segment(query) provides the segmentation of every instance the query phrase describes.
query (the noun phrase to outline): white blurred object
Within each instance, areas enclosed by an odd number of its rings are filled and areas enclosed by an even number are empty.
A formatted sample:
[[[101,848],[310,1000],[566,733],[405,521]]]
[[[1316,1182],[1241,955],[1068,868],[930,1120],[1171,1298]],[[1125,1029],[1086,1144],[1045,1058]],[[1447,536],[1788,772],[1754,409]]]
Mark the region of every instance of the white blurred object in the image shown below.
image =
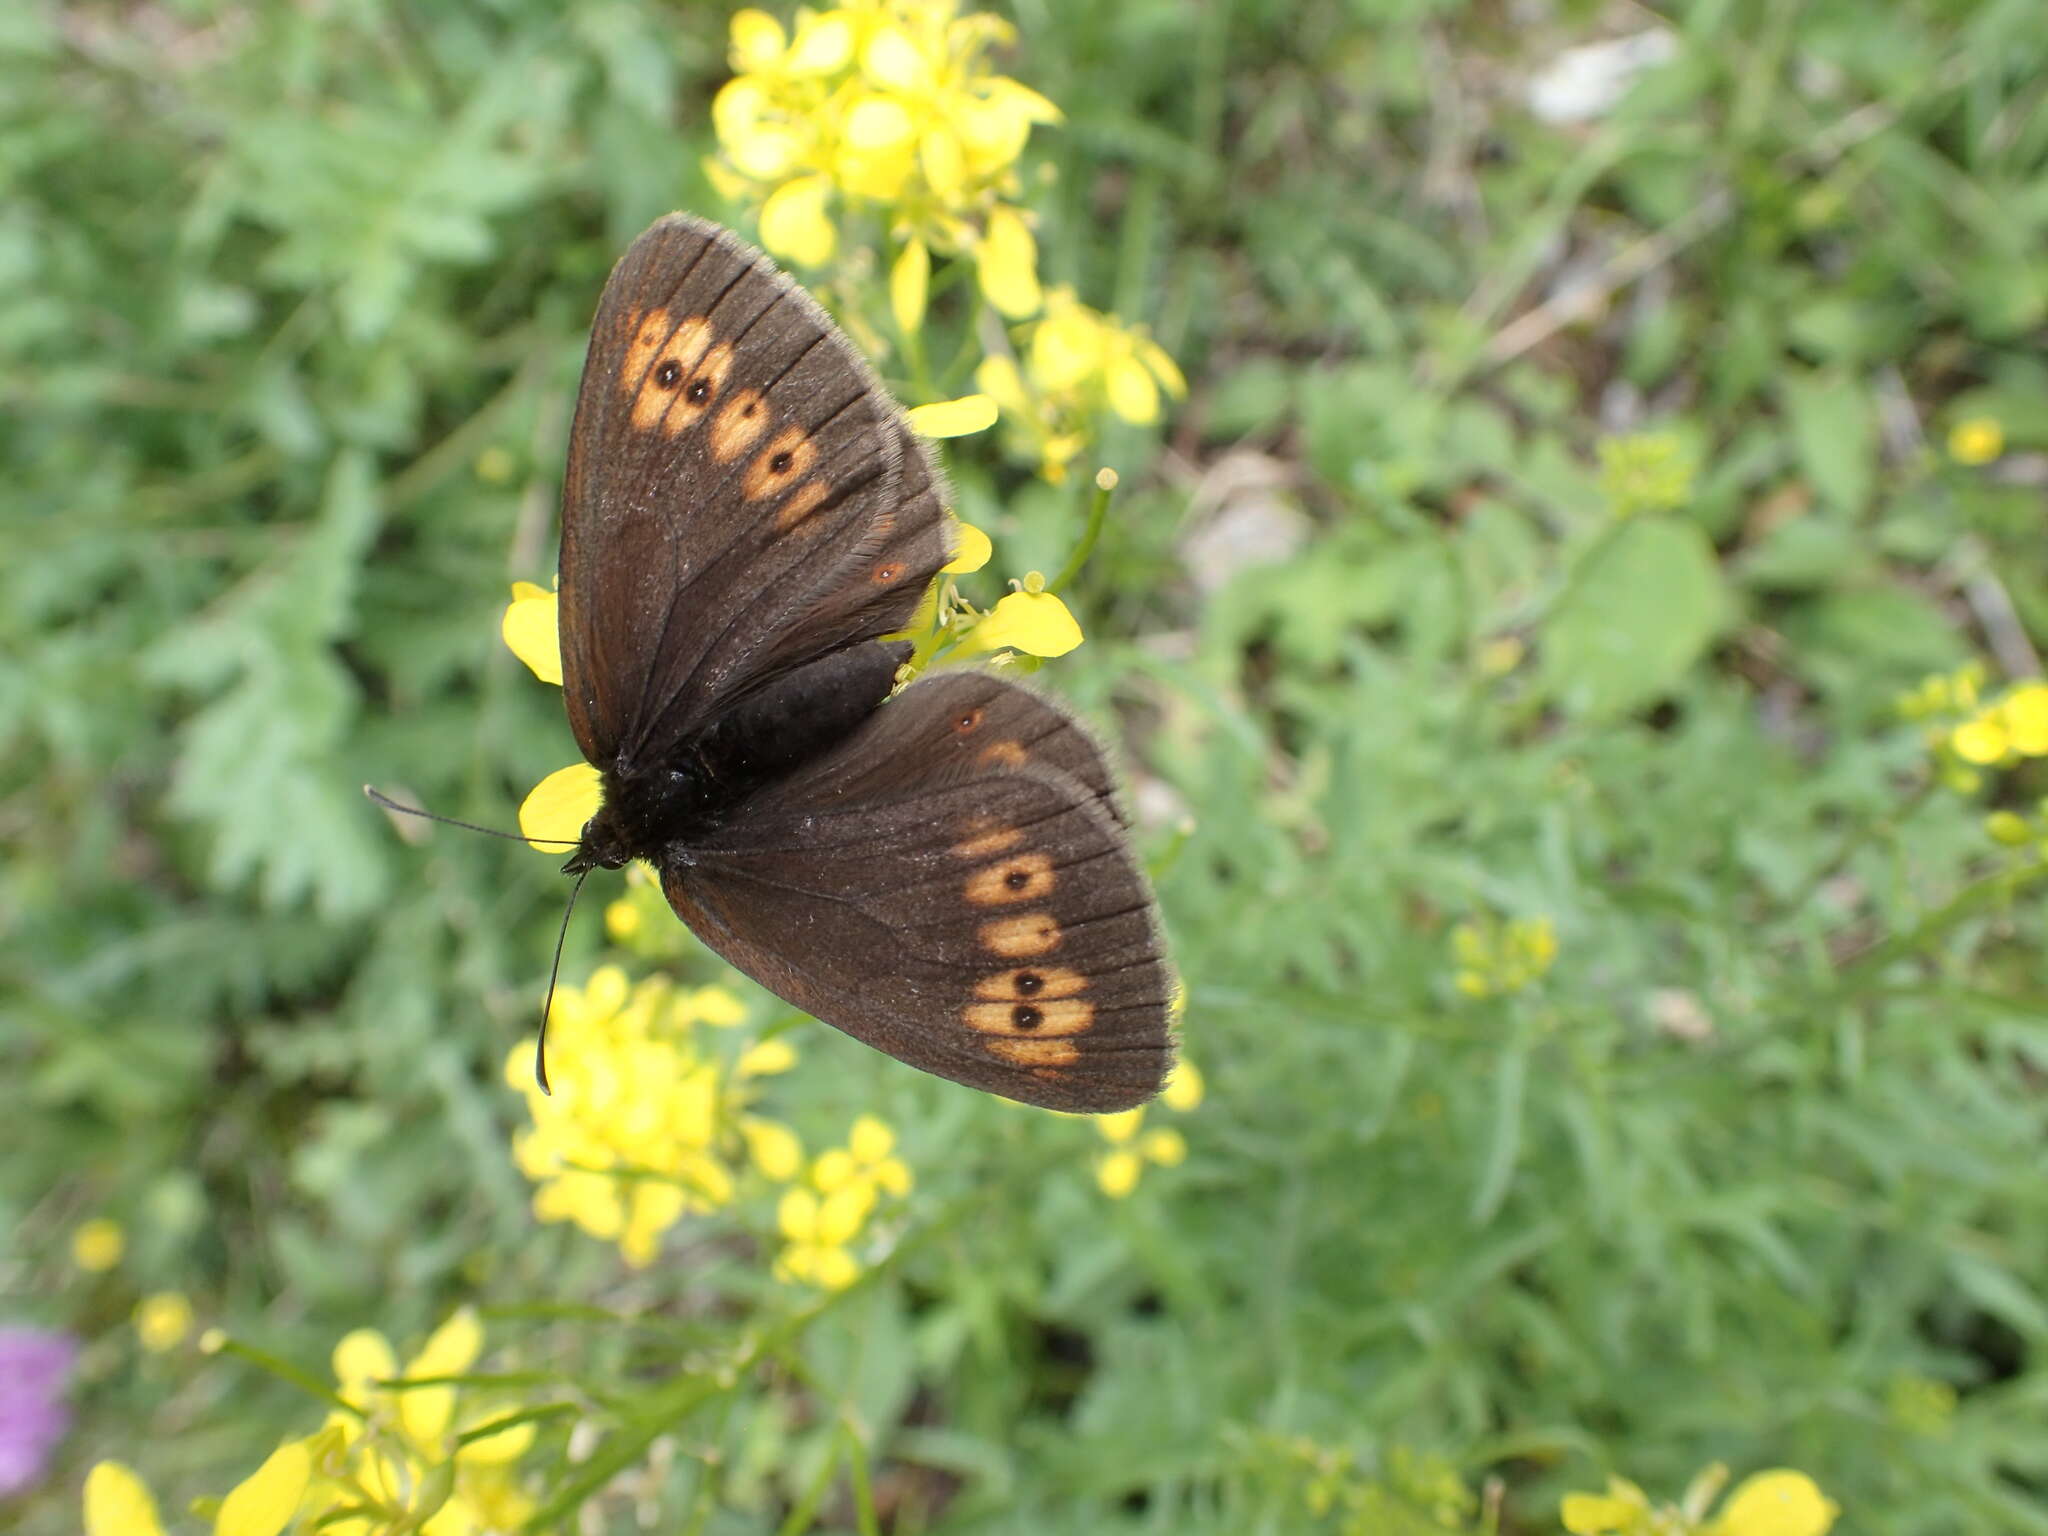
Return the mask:
[[[1626,37],[1574,47],[1557,56],[1545,70],[1531,81],[1526,95],[1531,110],[1542,120],[1553,123],[1583,122],[1605,115],[1621,98],[1635,78],[1645,70],[1672,58],[1678,49],[1676,33],[1659,26]]]

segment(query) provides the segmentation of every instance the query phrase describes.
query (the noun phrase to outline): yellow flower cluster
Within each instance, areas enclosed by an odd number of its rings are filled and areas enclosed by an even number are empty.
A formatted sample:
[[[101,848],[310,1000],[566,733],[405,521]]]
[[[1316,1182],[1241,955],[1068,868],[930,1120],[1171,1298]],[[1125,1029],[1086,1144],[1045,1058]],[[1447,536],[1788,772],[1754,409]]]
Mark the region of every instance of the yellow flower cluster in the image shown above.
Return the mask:
[[[826,1150],[813,1161],[806,1177],[785,1191],[778,1205],[777,1223],[785,1245],[773,1268],[778,1279],[834,1291],[846,1288],[860,1276],[862,1266],[851,1250],[884,1194],[900,1200],[909,1194],[913,1182],[907,1165],[894,1155],[895,1134],[887,1124],[872,1115],[862,1115],[852,1124],[847,1145]]]
[[[786,1040],[766,1040],[731,1055],[703,1047],[698,1027],[726,1028],[743,1022],[746,1010],[735,995],[722,987],[678,988],[662,976],[631,984],[616,966],[597,970],[583,988],[559,987],[548,1023],[552,1093],[543,1093],[534,1078],[532,1045],[516,1046],[506,1061],[506,1081],[525,1095],[532,1123],[514,1136],[514,1160],[537,1187],[533,1207],[538,1220],[573,1222],[591,1236],[617,1243],[628,1264],[643,1267],[655,1257],[661,1235],[687,1213],[721,1208],[734,1198],[735,1166],[747,1159],[771,1177],[786,1177],[802,1157],[794,1133],[780,1123],[745,1113],[749,1080],[790,1068],[797,1058]]]
[[[1490,914],[1456,924],[1450,942],[1458,966],[1453,980],[1459,992],[1474,999],[1504,996],[1526,990],[1549,971],[1559,951],[1554,924],[1547,918],[1498,920]]]
[[[1648,432],[1603,439],[1598,446],[1601,474],[1601,486],[1616,517],[1627,517],[1642,512],[1676,510],[1690,499],[1697,467],[1683,440],[1672,432]]]
[[[1072,462],[1089,443],[1092,424],[1105,408],[1133,425],[1149,425],[1160,418],[1162,392],[1177,399],[1186,395],[1186,381],[1169,355],[1138,326],[1129,326],[1078,301],[1070,287],[1056,287],[1047,295],[1044,314],[1018,333],[1023,366],[1009,353],[991,353],[976,369],[976,388],[996,402],[1014,451],[1039,462],[1042,476],[1053,483],[1064,482]]]
[[[534,1440],[534,1425],[479,1405],[456,1384],[395,1388],[400,1372],[390,1343],[374,1330],[358,1330],[339,1341],[332,1362],[343,1409],[335,1409],[319,1432],[282,1443],[259,1468],[218,1502],[215,1536],[278,1536],[288,1529],[330,1536],[370,1536],[403,1529],[431,1536],[471,1536],[516,1530],[534,1513],[535,1501],[520,1487],[515,1465]],[[83,1492],[86,1536],[163,1536],[164,1528],[147,1485],[123,1463],[105,1460],[92,1467]],[[483,1332],[474,1314],[466,1309],[450,1317],[403,1369],[406,1380],[436,1380],[466,1374],[482,1352]]]
[[[2024,759],[2048,756],[2048,685],[2036,680],[2017,683],[1992,700],[1983,698],[1984,674],[1981,665],[1973,663],[1951,674],[1933,674],[1896,701],[1902,718],[1925,722],[1928,746],[1935,752],[1940,780],[1960,794],[1972,793],[1982,785],[1982,769],[2008,766]]]
[[[1654,1507],[1641,1488],[1625,1479],[1611,1477],[1604,1493],[1571,1492],[1562,1500],[1561,1521],[1571,1536],[1826,1536],[1840,1508],[1825,1496],[1811,1478],[1795,1470],[1779,1469],[1754,1474],[1738,1485],[1716,1513],[1709,1513],[1728,1475],[1727,1467],[1716,1464],[1699,1473],[1677,1506]]]
[[[906,334],[921,321],[931,252],[972,254],[984,294],[1000,312],[1018,318],[1038,308],[1035,241],[1019,207],[1015,166],[1034,126],[1061,120],[1051,101],[988,66],[987,49],[1015,37],[1010,23],[989,14],[958,15],[955,0],[858,0],[823,12],[800,8],[791,30],[763,10],[741,10],[731,22],[731,62],[736,74],[713,101],[713,121],[721,149],[708,168],[720,190],[735,201],[759,201],[761,241],[772,253],[808,267],[830,261],[840,243],[835,214],[880,213],[900,247],[892,271],[893,306]]]
[[[1148,1105],[1117,1113],[1096,1117],[1094,1123],[1109,1148],[1096,1162],[1096,1180],[1104,1193],[1114,1199],[1125,1198],[1134,1191],[1146,1166],[1175,1167],[1184,1161],[1188,1150],[1182,1132],[1170,1127],[1143,1130]],[[1198,1107],[1204,1095],[1203,1079],[1185,1053],[1179,1057],[1161,1093],[1160,1101],[1173,1111],[1184,1113]]]

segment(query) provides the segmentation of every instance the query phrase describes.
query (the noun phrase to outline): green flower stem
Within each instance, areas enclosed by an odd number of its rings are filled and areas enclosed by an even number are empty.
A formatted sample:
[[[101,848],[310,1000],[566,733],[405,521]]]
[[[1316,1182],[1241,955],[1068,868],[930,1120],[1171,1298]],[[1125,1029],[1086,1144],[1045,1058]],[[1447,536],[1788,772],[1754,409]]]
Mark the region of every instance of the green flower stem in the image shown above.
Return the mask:
[[[1087,524],[1080,541],[1057,577],[1047,585],[1045,590],[1057,594],[1075,578],[1095,549],[1113,492],[1113,487],[1107,488],[1097,485],[1091,502]]]
[[[360,1419],[366,1418],[362,1409],[347,1400],[315,1376],[279,1356],[257,1348],[231,1336],[221,1342],[218,1352],[242,1359],[299,1388],[315,1398]]]
[[[1837,969],[1833,991],[1847,991],[1858,978],[1878,973],[1894,962],[1922,952],[1942,936],[1969,919],[2004,905],[2026,888],[2048,877],[2048,861],[2004,870],[1966,886],[1951,899],[1910,928],[1879,941],[1845,960]]]

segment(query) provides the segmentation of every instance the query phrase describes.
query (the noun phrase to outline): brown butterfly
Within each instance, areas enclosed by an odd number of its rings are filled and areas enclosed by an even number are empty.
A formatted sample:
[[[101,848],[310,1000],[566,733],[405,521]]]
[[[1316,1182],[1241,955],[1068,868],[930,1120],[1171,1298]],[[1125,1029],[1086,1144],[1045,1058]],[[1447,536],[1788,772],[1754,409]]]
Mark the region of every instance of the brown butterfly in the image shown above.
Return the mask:
[[[559,618],[567,715],[583,755],[600,771],[604,799],[564,871],[650,862],[676,912],[717,954],[800,1008],[912,1066],[1022,1102],[1070,1111],[1120,1111],[1155,1095],[1171,1063],[1168,970],[1149,888],[1130,851],[1103,757],[1078,724],[1045,698],[983,672],[943,671],[890,694],[910,646],[879,639],[903,628],[950,552],[942,482],[899,410],[829,316],[768,259],[719,227],[679,213],[656,222],[620,259],[600,299],[573,424],[564,494]]]

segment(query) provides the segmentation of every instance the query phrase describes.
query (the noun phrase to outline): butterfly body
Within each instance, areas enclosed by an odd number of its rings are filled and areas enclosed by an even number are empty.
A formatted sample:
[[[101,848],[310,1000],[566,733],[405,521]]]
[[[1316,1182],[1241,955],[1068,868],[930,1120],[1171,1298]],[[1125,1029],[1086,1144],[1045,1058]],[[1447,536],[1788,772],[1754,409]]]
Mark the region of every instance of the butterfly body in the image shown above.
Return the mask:
[[[1101,752],[1057,705],[984,672],[942,671],[891,694],[909,647],[882,638],[902,630],[950,552],[939,476],[891,400],[831,321],[786,274],[716,226],[675,214],[656,223],[619,261],[600,301],[571,437],[559,580],[565,702],[580,748],[600,773],[604,801],[565,867],[571,874],[645,858],[677,912],[714,952],[806,1011],[916,1067],[1020,1101],[1082,1112],[1124,1109],[1156,1094],[1172,1059],[1167,1006],[1172,987],[1149,890],[1130,852]]]

